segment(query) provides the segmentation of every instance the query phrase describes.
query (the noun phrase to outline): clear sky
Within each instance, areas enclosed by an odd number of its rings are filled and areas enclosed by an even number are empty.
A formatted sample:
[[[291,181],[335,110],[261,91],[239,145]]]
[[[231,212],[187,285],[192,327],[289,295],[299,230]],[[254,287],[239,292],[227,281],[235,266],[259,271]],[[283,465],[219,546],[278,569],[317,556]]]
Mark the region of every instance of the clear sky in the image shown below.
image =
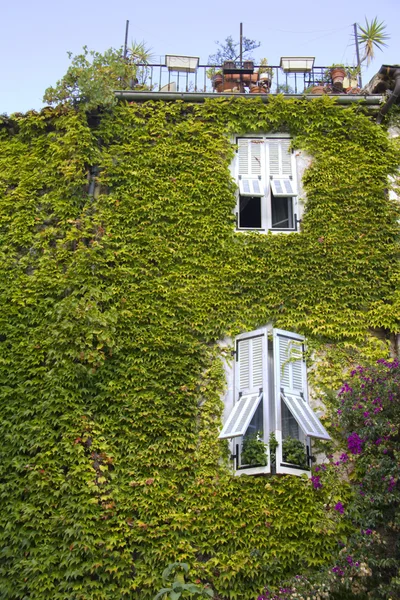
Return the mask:
[[[64,3],[39,0],[22,0],[11,2],[6,0],[2,7],[2,31],[0,39],[0,113],[24,112],[30,109],[41,109],[43,91],[63,76],[69,64],[67,52],[79,53],[83,45],[101,52],[110,47],[120,48],[124,42],[126,19],[130,21],[129,40],[145,41],[152,49],[157,63],[166,54],[175,54],[199,56],[201,64],[205,64],[209,55],[216,50],[216,41],[222,41],[231,34],[238,39],[239,23],[243,21],[244,35],[261,42],[261,47],[254,53],[256,59],[266,56],[270,65],[279,65],[280,57],[291,55],[316,56],[315,64],[324,66],[336,63],[354,64],[353,22],[361,23],[376,16],[379,21],[385,21],[390,39],[383,52],[377,51],[377,57],[362,77],[365,84],[383,64],[400,64],[400,0],[350,0],[320,1],[290,0],[270,2],[263,0],[242,1],[234,0],[204,0],[195,2],[190,0],[155,0],[137,3],[126,0],[70,0]]]

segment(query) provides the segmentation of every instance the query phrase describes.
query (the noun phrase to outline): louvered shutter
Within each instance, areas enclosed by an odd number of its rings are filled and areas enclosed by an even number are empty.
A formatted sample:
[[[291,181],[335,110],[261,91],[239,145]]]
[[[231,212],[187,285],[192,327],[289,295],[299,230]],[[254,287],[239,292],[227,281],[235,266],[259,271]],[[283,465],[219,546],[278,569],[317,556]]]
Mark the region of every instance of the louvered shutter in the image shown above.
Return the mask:
[[[287,178],[282,178],[278,179],[274,179],[270,181],[272,192],[275,197],[284,197],[295,196],[297,195],[293,181]]]
[[[262,335],[247,338],[237,341],[236,346],[235,379],[235,388],[237,396],[235,399],[235,404],[219,436],[221,438],[230,438],[244,435],[262,399],[263,394],[264,356],[265,337],[263,333]]]
[[[292,157],[289,149],[291,140],[287,139],[270,139],[268,142],[268,154],[269,174],[273,196],[280,197],[297,196],[296,184],[292,169]]]
[[[233,408],[222,430],[219,435],[219,439],[223,439],[244,436],[249,425],[262,399],[263,394],[259,392],[254,394],[248,394],[240,397]]]
[[[291,141],[290,139],[268,139],[269,161],[269,175],[278,178],[288,178],[292,176],[292,161],[291,154],[289,150]]]
[[[236,387],[240,393],[255,392],[259,390],[263,387],[263,367],[264,345],[264,335],[252,337],[237,341],[236,358]]]
[[[330,440],[331,438],[316,415],[303,397],[299,395],[282,392],[281,396],[283,400],[305,435],[321,439]]]
[[[273,336],[277,402],[283,400],[285,404],[303,432],[306,436],[315,437],[323,439],[331,439],[316,415],[307,403],[307,388],[306,369],[303,357],[303,341],[301,337],[290,332],[279,330],[274,330]]]
[[[257,177],[262,175],[263,150],[264,142],[262,138],[239,138],[237,142],[238,144],[238,175],[245,177]]]
[[[265,192],[265,166],[264,159],[265,153],[264,146],[264,142],[262,138],[238,138],[238,150],[237,175],[240,194],[243,196],[263,196]]]
[[[302,338],[293,333],[280,330],[274,330],[273,336],[274,340],[274,349],[275,371],[278,384],[278,389],[291,393],[306,394],[306,375],[305,366],[303,360],[303,351]]]
[[[259,195],[260,197],[264,195],[264,189],[261,183],[261,180],[257,178],[244,178],[241,176],[239,180],[239,189],[240,195],[245,196],[250,196],[254,197]]]

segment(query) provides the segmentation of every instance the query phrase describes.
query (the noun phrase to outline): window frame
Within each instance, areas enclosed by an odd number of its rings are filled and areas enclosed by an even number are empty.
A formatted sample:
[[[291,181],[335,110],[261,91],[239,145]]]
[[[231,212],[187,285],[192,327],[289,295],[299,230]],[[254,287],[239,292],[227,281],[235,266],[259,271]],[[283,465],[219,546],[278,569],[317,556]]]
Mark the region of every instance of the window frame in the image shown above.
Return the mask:
[[[263,408],[263,442],[269,444],[269,437],[271,432],[275,433],[278,444],[275,457],[275,468],[271,469],[271,455],[269,445],[266,451],[268,462],[267,466],[241,467],[240,462],[240,450],[244,436],[238,436],[230,439],[234,471],[235,476],[268,474],[272,472],[297,475],[305,474],[310,477],[310,470],[288,463],[283,462],[282,449],[283,436],[282,409],[282,379],[279,374],[279,370],[282,363],[278,357],[280,338],[287,338],[301,344],[301,365],[297,363],[296,356],[293,361],[289,360],[289,366],[290,376],[283,375],[285,382],[290,384],[284,386],[284,392],[301,395],[318,422],[323,427],[308,401],[307,371],[304,356],[304,337],[295,333],[266,326],[255,330],[238,335],[234,340],[234,361],[227,369],[229,391],[225,403],[226,408],[225,423],[229,420],[234,408],[243,396],[253,394],[262,393],[261,404]],[[244,367],[240,363],[240,343],[246,340],[251,340],[262,336],[262,386],[253,386],[254,376],[250,373],[252,357],[248,359],[249,369],[248,377],[240,378],[240,366]],[[306,445],[307,456],[311,456],[311,439],[303,433],[302,427],[295,415],[291,413],[298,425],[299,431],[299,437]],[[249,358],[254,350],[252,344],[247,351]],[[241,381],[246,381],[247,388],[243,386]],[[301,385],[299,374],[301,369]],[[247,428],[250,424],[250,419]]]
[[[237,185],[235,213],[236,219],[236,232],[256,231],[263,233],[290,233],[298,230],[298,179],[295,153],[292,151],[290,155],[291,176],[282,174],[282,176],[271,175],[269,153],[270,152],[269,141],[284,140],[291,140],[291,135],[285,133],[254,134],[235,136],[233,142],[237,147],[234,160],[231,166],[231,173]],[[241,197],[245,198],[247,195],[240,194],[239,185],[239,180],[242,179],[251,179],[258,178],[261,183],[261,187],[264,193],[260,196],[260,213],[261,227],[240,227],[240,217]],[[277,196],[286,199],[291,198],[291,215],[288,220],[292,222],[292,227],[285,228],[272,226],[272,191],[271,180],[278,180],[290,179],[295,193],[284,196]],[[245,174],[240,172],[239,155],[240,140],[259,140],[260,146],[260,158],[261,166],[260,173],[249,173]],[[252,169],[252,163],[251,156],[249,153],[249,168]]]

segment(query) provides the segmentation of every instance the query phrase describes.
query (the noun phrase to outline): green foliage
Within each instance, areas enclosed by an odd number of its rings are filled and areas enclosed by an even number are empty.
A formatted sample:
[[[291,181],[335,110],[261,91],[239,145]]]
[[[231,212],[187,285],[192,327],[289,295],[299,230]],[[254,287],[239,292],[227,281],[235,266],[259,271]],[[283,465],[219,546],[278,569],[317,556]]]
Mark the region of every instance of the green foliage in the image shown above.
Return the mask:
[[[306,456],[306,448],[303,442],[297,439],[289,437],[286,437],[282,443],[282,450],[283,460],[286,462],[291,463],[303,468],[307,469],[308,467]]]
[[[169,587],[164,587],[158,592],[154,598],[154,600],[164,599],[162,600],[179,600],[179,598],[197,598],[201,597],[210,598],[214,598],[214,591],[207,585],[201,585],[190,583],[185,583],[185,577],[184,573],[188,574],[189,567],[187,563],[181,563],[179,562],[170,564],[163,572],[162,577],[164,585],[168,585],[171,574],[175,572],[174,580]]]
[[[384,22],[378,22],[377,16],[369,22],[366,18],[364,26],[358,25],[358,40],[364,53],[361,59],[361,62],[367,61],[368,66],[375,55],[375,48],[381,50],[387,46],[386,41],[390,37],[385,33],[386,27]]]
[[[115,89],[149,89],[147,83],[147,70],[145,65],[151,57],[150,51],[143,42],[134,42],[128,52],[126,60],[124,60],[122,51],[111,48],[102,54],[94,51],[89,51],[87,47],[83,47],[83,53],[72,57],[72,53],[68,53],[72,63],[63,77],[55,86],[47,88],[44,95],[43,100],[51,105],[66,104],[74,107],[81,106],[88,111],[102,107],[111,107],[117,103],[114,93]]]
[[[399,433],[400,411],[400,369],[398,360],[386,361],[381,359],[374,367],[356,367],[340,391],[337,414],[338,423],[336,427],[342,440],[342,453],[332,457],[329,463],[315,467],[312,482],[317,494],[323,498],[327,510],[326,521],[330,519],[351,523],[354,529],[342,542],[332,558],[334,562],[312,574],[295,578],[275,593],[267,590],[259,600],[288,600],[301,597],[328,597],[334,600],[360,600],[398,598],[400,590],[399,564],[400,554],[399,540],[400,506],[399,465],[400,447]],[[338,488],[337,482],[344,479],[350,482],[350,489]]]
[[[329,562],[338,539],[348,534],[348,525],[327,513],[326,498],[309,480],[295,477],[232,477],[226,462],[226,445],[218,441],[225,378],[219,339],[269,323],[307,335],[316,355],[327,361],[323,369],[326,384],[348,346],[355,350],[346,363],[361,356],[368,360],[371,331],[382,333],[382,348],[399,326],[399,290],[397,268],[398,208],[386,198],[387,174],[394,174],[400,161],[398,147],[359,107],[339,108],[333,98],[286,100],[278,95],[265,104],[255,99],[213,99],[202,104],[151,102],[119,105],[104,113],[95,129],[89,127],[84,112],[71,110],[68,105],[0,121],[0,327],[0,504],[0,596],[6,600],[76,599],[83,600],[152,599],[161,585],[161,566],[178,561],[188,562],[195,579],[209,581],[219,598],[253,600],[266,584],[274,585],[306,568],[321,566]],[[291,130],[296,148],[313,156],[305,177],[307,203],[301,231],[287,235],[242,234],[234,231],[235,187],[228,168],[235,152],[228,135]]]
[[[235,42],[232,36],[228,36],[223,43],[217,41],[216,43],[219,47],[216,53],[208,56],[208,64],[213,65],[222,65],[224,61],[230,60],[235,61],[239,59],[240,55],[240,42]],[[261,46],[261,43],[243,36],[243,52],[242,50],[243,59],[248,60],[253,60],[251,52]]]
[[[264,466],[268,464],[268,459],[266,453],[267,444],[263,443],[261,434],[258,432],[254,434],[244,437],[242,446],[241,457],[241,463],[248,465],[257,465]]]

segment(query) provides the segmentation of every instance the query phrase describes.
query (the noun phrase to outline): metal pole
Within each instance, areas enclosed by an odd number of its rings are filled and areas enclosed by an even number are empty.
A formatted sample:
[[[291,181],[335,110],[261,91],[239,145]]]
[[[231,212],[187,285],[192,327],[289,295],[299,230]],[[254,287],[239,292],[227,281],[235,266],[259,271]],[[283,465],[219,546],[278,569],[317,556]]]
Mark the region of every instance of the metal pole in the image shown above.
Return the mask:
[[[243,49],[243,25],[244,24],[240,23],[240,67],[242,67]]]
[[[124,59],[126,62],[127,58],[127,50],[128,36],[129,24],[129,20],[127,20],[126,23],[125,37],[124,50]]]
[[[357,31],[357,23],[354,23],[354,34],[356,50],[357,62],[357,64],[359,71],[358,77],[359,81],[359,87],[362,88],[361,64],[359,50],[358,38]]]

